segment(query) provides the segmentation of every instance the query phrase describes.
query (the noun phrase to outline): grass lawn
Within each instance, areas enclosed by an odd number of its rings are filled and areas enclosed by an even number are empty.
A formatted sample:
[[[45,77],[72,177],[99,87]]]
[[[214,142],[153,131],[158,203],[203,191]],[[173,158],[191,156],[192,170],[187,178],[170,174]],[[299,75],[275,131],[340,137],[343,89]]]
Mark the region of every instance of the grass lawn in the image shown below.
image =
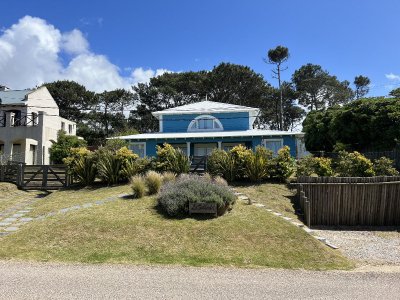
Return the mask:
[[[298,219],[298,217],[295,213],[295,209],[292,200],[296,192],[297,191],[288,189],[286,185],[282,184],[263,183],[258,185],[239,185],[234,187],[240,192],[248,196],[251,200],[255,200],[259,203],[266,205],[266,207],[274,210],[281,213],[285,216],[290,217],[294,219]]]
[[[16,185],[10,183],[0,182],[0,212],[4,211],[13,207],[19,204],[23,205],[24,202],[26,202],[31,199],[36,197],[38,193],[37,191],[30,191],[30,192],[19,190],[16,186]]]
[[[156,201],[152,196],[138,200],[126,200],[122,199],[102,205],[70,212],[65,214],[59,214],[41,221],[34,221],[24,226],[18,231],[8,236],[0,237],[0,259],[15,259],[28,260],[97,263],[170,264],[201,266],[207,265],[253,267],[300,268],[309,269],[348,269],[354,265],[336,251],[330,249],[311,237],[302,230],[259,208],[238,202],[232,211],[219,218],[203,220],[189,219],[169,219],[159,213],[156,208]],[[99,199],[129,191],[127,185],[107,188],[95,189],[69,190],[56,192],[38,201],[32,213],[37,215],[64,207]],[[270,188],[277,192],[277,187],[266,185],[264,193],[271,194]],[[282,190],[283,195],[289,191]]]

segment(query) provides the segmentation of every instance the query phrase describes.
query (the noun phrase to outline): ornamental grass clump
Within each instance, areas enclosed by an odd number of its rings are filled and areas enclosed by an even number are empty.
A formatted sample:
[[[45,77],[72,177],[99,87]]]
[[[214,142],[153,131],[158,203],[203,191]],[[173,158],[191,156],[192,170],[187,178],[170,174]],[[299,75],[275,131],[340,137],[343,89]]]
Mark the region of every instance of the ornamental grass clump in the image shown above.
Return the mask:
[[[201,176],[191,175],[190,176],[186,175],[178,178],[175,182],[170,182],[162,187],[158,197],[158,205],[166,214],[173,217],[180,216],[184,216],[188,215],[189,209],[189,203],[217,203],[218,215],[223,215],[227,209],[231,208],[236,199],[235,195],[226,187],[207,180]]]
[[[130,183],[132,191],[132,197],[136,199],[140,199],[141,198],[145,195],[146,189],[146,184],[144,179],[143,176],[139,175],[135,175],[137,176],[132,177],[130,181]]]
[[[153,195],[158,193],[159,192],[163,182],[163,178],[161,174],[157,172],[153,171],[148,171],[145,176],[145,181],[149,195]]]
[[[176,179],[176,174],[172,172],[168,171],[164,172],[163,171],[162,176],[163,184],[165,184],[169,182],[175,181]]]

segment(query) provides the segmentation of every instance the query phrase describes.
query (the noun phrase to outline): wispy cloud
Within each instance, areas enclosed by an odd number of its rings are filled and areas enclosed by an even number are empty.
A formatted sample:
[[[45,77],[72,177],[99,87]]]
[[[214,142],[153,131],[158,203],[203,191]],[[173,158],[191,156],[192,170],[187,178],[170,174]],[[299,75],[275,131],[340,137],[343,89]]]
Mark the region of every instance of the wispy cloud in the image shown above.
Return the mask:
[[[397,75],[393,73],[388,73],[390,74],[385,74],[385,77],[390,80],[393,81],[400,81],[400,75]]]

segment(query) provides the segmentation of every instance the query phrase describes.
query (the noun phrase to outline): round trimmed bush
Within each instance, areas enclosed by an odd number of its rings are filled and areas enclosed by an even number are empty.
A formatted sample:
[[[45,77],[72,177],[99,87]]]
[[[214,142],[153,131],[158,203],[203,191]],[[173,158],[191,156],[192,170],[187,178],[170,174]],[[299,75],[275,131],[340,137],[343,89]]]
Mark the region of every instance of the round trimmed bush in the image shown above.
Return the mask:
[[[193,175],[187,176],[180,177],[174,182],[170,182],[164,185],[161,190],[158,199],[158,204],[163,211],[170,216],[181,216],[188,215],[189,207],[189,203],[198,203],[202,202],[211,203],[217,203],[218,215],[223,215],[228,208],[235,203],[236,198],[230,189],[225,186],[217,184],[199,176]]]

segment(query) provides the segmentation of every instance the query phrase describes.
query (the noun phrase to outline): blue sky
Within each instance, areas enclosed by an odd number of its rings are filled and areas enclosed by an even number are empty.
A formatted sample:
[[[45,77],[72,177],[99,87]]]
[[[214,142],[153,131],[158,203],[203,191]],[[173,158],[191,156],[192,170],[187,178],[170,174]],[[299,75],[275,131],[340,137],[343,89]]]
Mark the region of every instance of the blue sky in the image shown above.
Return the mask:
[[[14,62],[1,50],[2,44],[0,39],[0,82],[19,88],[23,85],[65,77],[73,79],[82,78],[81,82],[95,89],[102,89],[99,68],[107,63],[107,67],[114,68],[113,79],[104,78],[105,89],[145,80],[163,70],[180,71],[210,69],[221,62],[230,62],[249,66],[275,85],[270,72],[271,66],[265,64],[262,60],[268,50],[280,44],[288,47],[291,55],[284,78],[289,79],[292,73],[303,64],[310,63],[318,64],[340,79],[352,81],[356,75],[362,74],[371,78],[372,83],[370,95],[386,95],[391,87],[398,87],[400,83],[400,28],[398,20],[400,13],[400,1],[345,0],[327,1],[306,0],[300,1],[125,1],[59,1],[39,0],[33,1],[3,0],[0,15],[0,23],[4,37],[8,46],[30,48],[40,47],[25,36],[26,43],[19,43],[12,30],[23,29],[28,26],[35,33],[32,19],[22,19],[27,15],[42,20],[41,26],[52,27],[62,35],[62,39],[75,29],[83,36],[79,39],[71,39],[70,43],[78,43],[81,50],[69,50],[62,46],[56,51],[47,49],[42,55],[50,56],[55,53],[58,66],[45,66],[46,72],[32,71],[33,81],[27,77],[23,80],[19,79],[17,65],[24,57]],[[93,65],[97,63],[92,74],[99,75],[97,83],[90,82],[92,76],[82,73],[88,60]],[[138,68],[142,72],[135,77],[131,73]],[[25,61],[36,60],[39,52]],[[13,67],[15,76],[6,75]],[[37,63],[30,68],[40,68],[41,64]]]

